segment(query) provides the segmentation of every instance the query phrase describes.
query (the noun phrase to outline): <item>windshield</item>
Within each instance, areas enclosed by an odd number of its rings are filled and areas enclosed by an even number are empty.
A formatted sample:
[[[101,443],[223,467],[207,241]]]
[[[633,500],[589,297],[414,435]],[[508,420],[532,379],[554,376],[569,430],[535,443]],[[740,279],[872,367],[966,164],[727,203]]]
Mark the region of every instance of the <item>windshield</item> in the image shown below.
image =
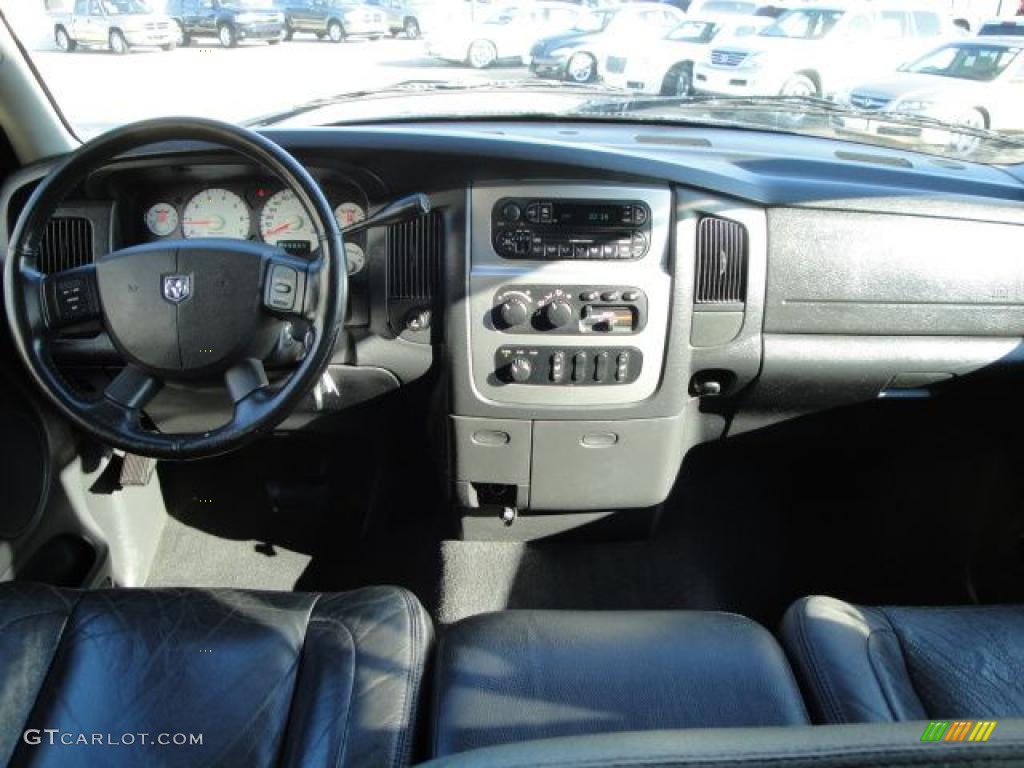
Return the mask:
[[[1001,74],[1018,58],[1021,48],[995,45],[973,45],[953,45],[942,48],[927,55],[906,67],[906,71],[923,74],[980,81],[990,81],[995,79]]]
[[[255,127],[307,127],[441,120],[611,121],[798,133],[985,162],[1013,162],[1024,158],[1024,114],[1018,94],[1024,86],[1024,59],[1012,37],[967,38],[964,23],[1024,30],[1015,18],[993,19],[981,0],[942,2],[876,0],[841,6],[725,0],[616,1],[612,0],[197,0],[0,0],[0,9],[68,125],[82,140],[129,122],[165,116],[197,115]],[[935,75],[926,99],[900,91],[911,75]],[[964,82],[1006,84],[963,100]],[[113,14],[138,15],[137,21],[113,24]]]
[[[775,37],[797,39],[819,39],[825,36],[837,23],[843,15],[843,10],[822,10],[802,9],[786,12],[772,24],[763,30],[760,35],[767,37]]]

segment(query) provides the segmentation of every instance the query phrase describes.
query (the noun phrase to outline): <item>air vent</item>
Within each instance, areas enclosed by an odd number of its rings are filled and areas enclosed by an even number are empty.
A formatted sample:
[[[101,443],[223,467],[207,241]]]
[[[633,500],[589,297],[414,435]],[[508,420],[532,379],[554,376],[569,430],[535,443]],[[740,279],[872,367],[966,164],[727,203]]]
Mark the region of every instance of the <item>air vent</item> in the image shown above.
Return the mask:
[[[40,244],[39,253],[39,270],[45,274],[52,274],[93,263],[93,233],[90,219],[82,217],[54,217],[49,222]]]
[[[421,300],[428,303],[436,294],[441,273],[444,244],[444,230],[442,215],[436,211],[409,222],[393,225],[388,228],[388,298],[395,300]]]
[[[745,226],[733,221],[709,216],[699,220],[697,231],[697,245],[695,303],[699,305],[717,305],[740,304],[745,302],[748,244],[748,236]]]

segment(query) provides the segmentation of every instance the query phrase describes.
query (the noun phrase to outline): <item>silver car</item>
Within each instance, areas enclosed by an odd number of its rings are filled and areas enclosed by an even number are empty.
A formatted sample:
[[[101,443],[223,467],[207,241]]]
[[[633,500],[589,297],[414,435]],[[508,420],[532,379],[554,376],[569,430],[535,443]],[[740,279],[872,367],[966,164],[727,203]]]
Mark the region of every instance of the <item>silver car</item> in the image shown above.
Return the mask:
[[[872,135],[914,144],[923,143],[944,145],[963,155],[973,152],[980,140],[969,132],[950,136],[949,132],[886,122],[886,116],[909,114],[955,122],[974,129],[990,129],[1000,131],[1024,131],[1024,40],[1018,37],[981,37],[948,43],[904,66],[890,76],[856,85],[842,100],[851,106],[870,114],[863,117],[842,116],[835,119],[835,127],[846,132]]]

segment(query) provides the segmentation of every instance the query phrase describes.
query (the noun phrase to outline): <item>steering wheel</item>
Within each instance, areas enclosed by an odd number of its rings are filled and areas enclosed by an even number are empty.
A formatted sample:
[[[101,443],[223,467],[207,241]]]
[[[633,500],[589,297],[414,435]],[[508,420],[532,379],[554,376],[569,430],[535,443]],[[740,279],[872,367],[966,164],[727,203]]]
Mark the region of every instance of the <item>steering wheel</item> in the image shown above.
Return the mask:
[[[145,121],[118,128],[87,143],[67,157],[39,184],[20,214],[9,245],[3,271],[6,316],[19,354],[39,387],[72,422],[109,445],[140,455],[168,459],[193,459],[229,452],[280,423],[319,379],[328,364],[344,315],[347,297],[345,253],[338,225],[323,192],[302,165],[278,145],[247,129],[207,119],[175,118]],[[154,143],[182,140],[207,142],[229,149],[265,168],[294,193],[310,217],[318,244],[311,260],[295,257],[270,244],[224,239],[166,240],[113,251],[87,266],[46,276],[39,270],[38,251],[46,226],[62,200],[94,171],[127,152]],[[100,320],[126,364],[98,398],[87,398],[74,389],[57,370],[50,351],[59,328],[89,320]],[[234,404],[231,421],[212,431],[186,434],[163,434],[145,425],[142,411],[166,382],[188,390],[220,376]],[[287,323],[301,320],[309,325],[304,356],[282,386],[269,387],[263,363]]]

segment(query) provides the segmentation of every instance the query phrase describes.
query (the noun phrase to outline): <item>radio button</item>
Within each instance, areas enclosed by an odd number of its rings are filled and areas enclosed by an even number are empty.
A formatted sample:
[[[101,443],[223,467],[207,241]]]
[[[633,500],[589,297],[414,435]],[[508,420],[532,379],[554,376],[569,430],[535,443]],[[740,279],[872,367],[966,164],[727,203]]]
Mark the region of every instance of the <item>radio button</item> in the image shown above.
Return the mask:
[[[558,256],[559,248],[558,244],[554,243],[546,242],[544,248],[546,258],[553,258]]]
[[[544,248],[542,244],[535,244],[531,247],[531,255],[538,258],[542,258],[544,255]]]
[[[550,369],[550,380],[555,383],[560,383],[564,380],[566,363],[566,354],[563,350],[553,353],[550,359],[551,368]]]
[[[592,302],[596,301],[600,298],[600,294],[596,291],[585,291],[580,294],[580,300],[584,302]]]
[[[646,208],[642,206],[635,206],[633,214],[634,223],[638,225],[642,225],[646,224],[648,217],[648,212]]]
[[[581,382],[585,380],[587,375],[587,355],[583,352],[577,352],[573,357],[572,382]]]
[[[620,300],[620,292],[613,290],[611,291],[606,291],[601,294],[601,300],[607,302],[614,302]]]
[[[608,374],[609,360],[609,352],[603,351],[597,354],[595,358],[594,381],[600,383],[606,379]]]
[[[541,223],[550,223],[553,219],[553,211],[552,204],[548,203],[540,203],[540,219]]]
[[[600,258],[601,252],[601,246],[593,245],[588,247],[588,258],[595,259]]]
[[[621,352],[617,357],[616,371],[615,376],[616,380],[620,382],[627,380],[629,377],[629,363],[630,357],[629,352]]]
[[[558,252],[559,258],[566,259],[571,258],[572,254],[572,246],[567,243],[560,243],[558,246]]]
[[[529,223],[538,223],[540,219],[540,206],[536,203],[532,203],[526,207],[526,218]]]
[[[615,244],[604,244],[602,247],[602,253],[603,257],[607,259],[611,259],[615,258],[617,251]]]
[[[579,259],[586,259],[588,251],[587,246],[581,245],[573,245],[573,254],[574,258]]]
[[[505,220],[513,223],[519,221],[522,216],[522,210],[516,203],[508,203],[502,210],[502,215]]]
[[[628,205],[623,206],[622,213],[622,223],[627,224],[631,224],[633,221],[633,207]]]
[[[621,297],[623,301],[632,302],[637,301],[640,297],[639,292],[634,290],[628,290],[623,292]]]

